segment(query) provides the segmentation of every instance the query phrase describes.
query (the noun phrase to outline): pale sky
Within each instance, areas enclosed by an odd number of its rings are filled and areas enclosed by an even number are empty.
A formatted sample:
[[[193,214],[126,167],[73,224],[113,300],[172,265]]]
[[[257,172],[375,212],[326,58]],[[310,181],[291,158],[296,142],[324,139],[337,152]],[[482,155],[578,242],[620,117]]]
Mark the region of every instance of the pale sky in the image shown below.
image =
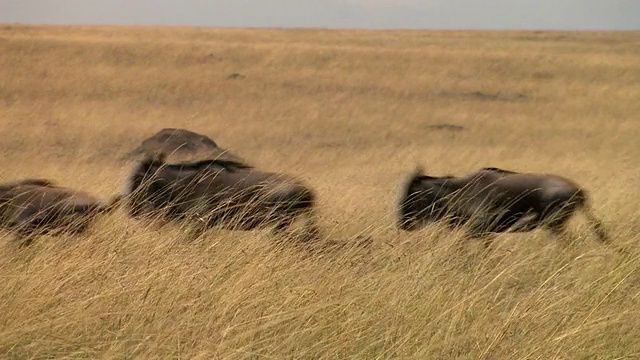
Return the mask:
[[[501,29],[640,30],[640,0],[296,0],[56,0],[0,0],[0,23],[80,24],[121,24],[194,25],[236,27],[307,27],[342,28]]]

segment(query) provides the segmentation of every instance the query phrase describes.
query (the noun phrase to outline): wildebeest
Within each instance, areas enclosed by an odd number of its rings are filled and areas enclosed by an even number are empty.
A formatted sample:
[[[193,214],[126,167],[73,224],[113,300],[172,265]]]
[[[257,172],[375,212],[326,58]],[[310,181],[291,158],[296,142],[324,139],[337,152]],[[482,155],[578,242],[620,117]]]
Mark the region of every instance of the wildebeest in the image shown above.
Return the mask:
[[[608,240],[604,225],[591,212],[587,192],[572,181],[563,177],[551,174],[521,173],[488,166],[459,177],[449,176],[438,177],[426,175],[422,169],[418,168],[404,179],[397,201],[397,226],[404,231],[412,231],[429,222],[444,220],[453,227],[468,226],[467,231],[471,237],[490,239],[492,234],[507,232],[524,232],[543,227],[556,235],[564,232],[567,221],[580,209],[585,214],[599,239],[604,242]]]
[[[84,232],[92,220],[99,214],[108,212],[114,209],[121,198],[117,195],[107,203],[103,203],[97,198],[85,192],[55,185],[53,181],[47,179],[27,178],[0,184],[0,227],[16,233],[15,241],[24,240],[24,245],[31,243],[34,235],[50,233],[55,230],[78,234]]]
[[[312,214],[315,203],[315,194],[310,188],[292,176],[261,171],[245,163],[231,160],[212,159],[167,163],[165,153],[149,154],[135,165],[129,175],[122,194],[130,216],[134,218],[154,218],[166,221],[187,221],[193,226],[192,235],[198,235],[208,227],[221,226],[228,229],[251,230],[272,225],[276,231],[282,231],[292,224],[299,216],[306,215],[307,225],[306,239],[316,238],[318,234]]]

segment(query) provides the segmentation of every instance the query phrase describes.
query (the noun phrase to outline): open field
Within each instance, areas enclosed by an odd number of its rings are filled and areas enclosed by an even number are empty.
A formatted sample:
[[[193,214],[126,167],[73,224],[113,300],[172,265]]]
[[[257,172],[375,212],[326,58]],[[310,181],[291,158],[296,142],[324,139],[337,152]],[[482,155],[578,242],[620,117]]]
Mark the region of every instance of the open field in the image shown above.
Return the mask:
[[[2,181],[31,176],[51,178],[59,183],[107,197],[117,192],[130,165],[118,158],[164,127],[182,127],[211,136],[217,143],[262,169],[296,174],[316,190],[319,198],[319,218],[327,237],[350,245],[358,235],[371,236],[375,242],[369,252],[347,246],[341,251],[316,257],[290,244],[275,245],[269,231],[237,232],[211,230],[196,243],[184,243],[181,228],[146,229],[120,211],[98,221],[86,237],[44,237],[29,249],[17,250],[8,245],[10,234],[0,232],[0,358],[270,358],[563,359],[616,359],[640,357],[640,190],[640,32],[347,31],[239,29],[33,26],[1,25],[0,30],[0,141]],[[599,245],[579,216],[571,223],[575,241],[556,239],[541,231],[500,236],[489,254],[478,242],[459,243],[460,234],[434,226],[409,235],[394,228],[393,203],[400,177],[419,163],[434,175],[459,174],[484,166],[559,174],[572,178],[589,190],[596,213],[606,222],[614,238],[612,245]],[[465,127],[460,132],[429,127],[441,122]]]

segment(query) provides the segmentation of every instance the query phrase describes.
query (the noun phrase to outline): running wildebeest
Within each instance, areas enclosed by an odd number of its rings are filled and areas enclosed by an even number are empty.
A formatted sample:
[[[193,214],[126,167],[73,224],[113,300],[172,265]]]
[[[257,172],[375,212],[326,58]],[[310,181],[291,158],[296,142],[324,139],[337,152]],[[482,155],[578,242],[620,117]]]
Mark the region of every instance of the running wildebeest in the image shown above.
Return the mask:
[[[453,227],[468,226],[468,233],[471,237],[488,239],[497,233],[510,232],[525,232],[540,228],[544,228],[555,234],[560,234],[565,230],[566,224],[576,211],[581,210],[590,222],[598,238],[605,243],[608,239],[604,226],[592,213],[589,204],[587,192],[569,179],[550,174],[522,173],[497,168],[487,167],[472,172],[460,177],[448,176],[439,177],[426,175],[422,169],[418,168],[405,178],[397,202],[397,226],[404,231],[415,231],[419,226],[433,221],[444,220]]]
[[[98,215],[109,212],[115,208],[120,199],[119,195],[115,197],[108,203],[103,203],[95,197],[85,192],[58,186],[48,179],[28,178],[0,184],[0,227],[16,233],[15,241],[24,240],[23,245],[27,245],[31,243],[35,235],[50,233],[55,230],[76,234],[84,233],[91,221]]]
[[[212,159],[167,163],[165,153],[149,154],[135,165],[129,175],[122,196],[127,206],[129,215],[134,218],[154,218],[166,221],[187,221],[193,226],[191,234],[197,235],[205,231],[207,227],[222,225],[226,229],[250,230],[273,225],[276,232],[286,229],[300,216],[306,215],[307,225],[306,239],[316,238],[318,234],[312,215],[316,195],[310,188],[291,176],[261,171],[247,164],[231,160]]]

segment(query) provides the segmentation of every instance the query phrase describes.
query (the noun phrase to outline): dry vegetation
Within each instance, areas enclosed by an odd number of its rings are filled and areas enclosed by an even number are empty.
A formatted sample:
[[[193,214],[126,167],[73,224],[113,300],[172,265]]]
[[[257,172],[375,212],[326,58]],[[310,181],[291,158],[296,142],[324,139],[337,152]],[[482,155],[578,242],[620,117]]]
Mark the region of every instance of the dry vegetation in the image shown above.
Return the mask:
[[[372,236],[375,244],[369,252],[347,246],[338,252],[315,256],[289,243],[276,245],[267,231],[239,232],[212,230],[196,243],[185,243],[180,227],[148,228],[118,212],[99,221],[87,237],[44,237],[31,248],[20,250],[8,246],[9,234],[0,234],[0,358],[307,358],[530,359],[637,358],[640,354],[640,271],[638,187],[640,162],[640,33],[256,30],[185,28],[49,27],[5,25],[0,28],[0,121],[3,181],[28,176],[43,177],[105,197],[117,192],[129,165],[117,159],[163,127],[183,127],[209,135],[220,144],[265,170],[289,172],[307,181],[319,193],[319,216],[327,237],[350,245],[358,235]],[[396,188],[401,176],[419,163],[435,174],[459,174],[481,166],[497,166],[516,170],[552,172],[574,178],[591,192],[595,209],[614,233],[614,245],[599,245],[579,217],[572,222],[575,242],[555,239],[543,232],[501,236],[490,254],[477,242],[460,242],[459,234],[434,226],[412,234],[395,231],[392,212]],[[465,130],[453,131],[429,127],[441,123],[461,125]]]

